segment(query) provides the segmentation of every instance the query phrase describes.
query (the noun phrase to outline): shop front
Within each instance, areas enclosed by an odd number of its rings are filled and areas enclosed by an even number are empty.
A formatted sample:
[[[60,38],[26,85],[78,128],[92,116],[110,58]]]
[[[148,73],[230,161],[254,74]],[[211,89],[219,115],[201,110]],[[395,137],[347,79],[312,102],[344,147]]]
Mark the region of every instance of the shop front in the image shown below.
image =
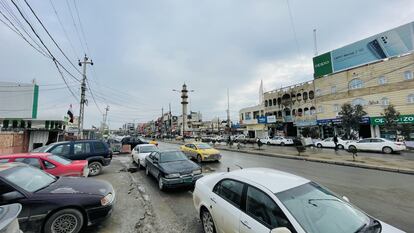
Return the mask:
[[[318,132],[319,132],[316,119],[306,119],[308,118],[300,119],[296,118],[294,123],[294,127],[295,125],[297,129],[297,135],[304,135],[305,130],[306,132],[305,128],[306,128],[310,129],[307,131],[310,132],[305,134],[311,134],[305,136],[310,136],[316,138],[320,137]],[[313,133],[316,132],[318,133]]]
[[[343,135],[345,134],[345,130],[342,126],[342,118],[334,118],[330,119],[323,119],[317,120],[317,124],[319,125],[321,138],[325,138],[332,137],[335,135]],[[371,117],[363,117],[360,122],[360,129],[358,133],[360,138],[366,138],[371,137],[370,118]]]
[[[371,125],[371,130],[374,137],[379,137],[394,140],[396,139],[397,131],[398,130],[400,135],[404,136],[405,140],[410,141],[414,141],[414,114],[409,114],[411,115],[400,115],[399,119],[397,121],[397,125],[398,125],[397,129],[393,130],[387,130],[385,126],[386,122],[386,120],[383,116],[371,117],[370,121]]]

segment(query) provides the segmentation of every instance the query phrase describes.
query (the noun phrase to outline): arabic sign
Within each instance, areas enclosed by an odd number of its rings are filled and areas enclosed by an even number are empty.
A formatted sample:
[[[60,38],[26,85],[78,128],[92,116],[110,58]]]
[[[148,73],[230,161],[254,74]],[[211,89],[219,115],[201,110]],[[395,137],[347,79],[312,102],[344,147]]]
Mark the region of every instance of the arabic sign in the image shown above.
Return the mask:
[[[329,124],[338,125],[342,124],[342,118],[334,118],[332,119],[325,119],[317,120],[318,125],[327,125]],[[370,122],[370,117],[363,117],[360,122],[360,124],[369,124]]]
[[[265,116],[261,116],[257,118],[259,124],[266,124],[267,122],[267,117]]]

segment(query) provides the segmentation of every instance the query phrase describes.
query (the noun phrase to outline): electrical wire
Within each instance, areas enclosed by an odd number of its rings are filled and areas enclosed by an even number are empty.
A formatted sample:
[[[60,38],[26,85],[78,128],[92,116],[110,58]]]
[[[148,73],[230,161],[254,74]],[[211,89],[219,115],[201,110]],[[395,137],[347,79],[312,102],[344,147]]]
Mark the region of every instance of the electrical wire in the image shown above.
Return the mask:
[[[75,9],[77,16],[78,20],[81,33],[83,37],[86,48],[86,51],[89,55],[89,49],[85,34],[80,17],[79,11],[77,5],[76,0],[73,0]]]
[[[84,53],[86,53],[86,51],[81,39],[76,23],[73,15],[71,7],[69,3],[69,0],[66,0],[67,7],[68,7],[71,18],[75,29],[75,31],[79,40],[79,41]]]

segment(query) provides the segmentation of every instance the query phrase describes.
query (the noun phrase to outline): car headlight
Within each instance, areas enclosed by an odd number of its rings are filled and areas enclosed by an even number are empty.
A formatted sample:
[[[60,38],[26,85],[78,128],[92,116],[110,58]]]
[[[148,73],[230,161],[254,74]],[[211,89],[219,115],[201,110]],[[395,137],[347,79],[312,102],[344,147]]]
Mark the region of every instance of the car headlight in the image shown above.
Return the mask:
[[[194,175],[198,175],[202,173],[201,169],[196,169],[198,170],[195,170],[191,173]]]
[[[106,206],[112,203],[114,199],[114,195],[111,193],[108,194],[104,197],[101,199],[101,204],[102,206]]]
[[[164,176],[167,178],[179,178],[180,176],[180,174],[178,173],[171,173],[173,174],[168,174]]]

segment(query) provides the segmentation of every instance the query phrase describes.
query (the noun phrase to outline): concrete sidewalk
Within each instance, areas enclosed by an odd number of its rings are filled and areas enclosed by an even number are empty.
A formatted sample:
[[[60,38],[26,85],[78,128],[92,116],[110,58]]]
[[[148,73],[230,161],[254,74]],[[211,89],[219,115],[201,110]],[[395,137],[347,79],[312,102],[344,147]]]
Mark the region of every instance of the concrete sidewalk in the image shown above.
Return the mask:
[[[289,146],[271,146],[263,145],[259,150],[257,144],[243,144],[239,150],[236,143],[231,147],[227,146],[221,142],[219,144],[212,145],[217,149],[261,155],[308,161],[326,163],[339,165],[356,167],[402,173],[414,175],[414,155],[410,153],[392,154],[386,154],[363,152],[359,152],[354,162],[351,154],[344,150],[323,149],[314,147],[307,147],[305,152],[302,152],[300,157],[296,148]],[[183,144],[183,141],[168,140],[164,141],[168,143]]]

